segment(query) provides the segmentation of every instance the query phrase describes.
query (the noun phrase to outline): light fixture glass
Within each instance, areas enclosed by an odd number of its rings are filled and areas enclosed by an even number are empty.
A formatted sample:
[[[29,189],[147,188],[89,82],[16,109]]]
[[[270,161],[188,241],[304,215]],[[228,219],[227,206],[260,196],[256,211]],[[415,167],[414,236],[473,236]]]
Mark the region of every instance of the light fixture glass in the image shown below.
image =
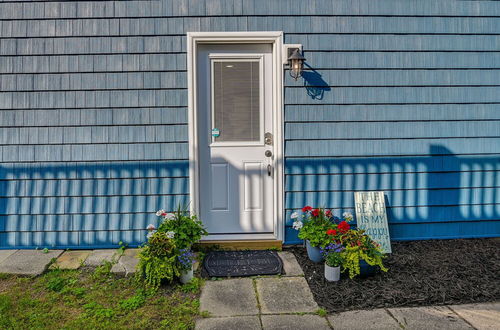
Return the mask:
[[[296,80],[301,76],[303,70],[303,66],[306,59],[301,55],[300,50],[299,48],[296,48],[288,58],[289,72],[290,76]]]

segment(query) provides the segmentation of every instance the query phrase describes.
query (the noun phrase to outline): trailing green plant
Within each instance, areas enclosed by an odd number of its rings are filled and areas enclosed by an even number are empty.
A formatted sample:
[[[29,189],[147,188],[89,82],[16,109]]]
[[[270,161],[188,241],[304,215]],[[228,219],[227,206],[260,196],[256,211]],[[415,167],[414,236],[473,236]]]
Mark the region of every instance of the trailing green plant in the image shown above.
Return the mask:
[[[334,229],[330,229],[325,233],[329,236],[332,243],[343,247],[341,254],[342,260],[343,272],[348,271],[350,279],[360,274],[360,261],[363,260],[370,266],[378,266],[384,272],[388,270],[383,264],[383,260],[385,256],[381,250],[379,244],[371,239],[362,229],[352,228],[348,222],[352,220],[353,216],[349,213],[344,213],[345,220],[340,222]]]
[[[158,226],[158,232],[163,232],[169,235],[173,240],[178,249],[189,249],[192,245],[200,240],[204,236],[208,234],[201,221],[197,217],[196,215],[190,213],[186,207],[182,208],[180,205],[174,213],[168,213],[163,210],[157,211],[156,215],[162,219],[162,223]]]
[[[301,210],[303,211],[302,220],[298,219],[299,215],[295,212],[292,215],[292,219],[294,219],[293,228],[299,231],[298,237],[303,240],[308,240],[311,246],[318,247],[325,247],[330,241],[326,231],[335,227],[335,224],[331,221],[332,215],[331,210],[325,210],[321,208],[313,209],[308,205]]]
[[[195,277],[193,277],[189,282],[185,284],[180,287],[181,291],[185,293],[199,293],[203,284],[204,283],[202,279]]]
[[[154,288],[158,288],[163,280],[170,281],[176,276],[180,275],[177,259],[177,250],[174,241],[165,232],[157,231],[151,235],[147,243],[139,254],[139,262],[136,275],[138,279],[142,280],[148,286]]]

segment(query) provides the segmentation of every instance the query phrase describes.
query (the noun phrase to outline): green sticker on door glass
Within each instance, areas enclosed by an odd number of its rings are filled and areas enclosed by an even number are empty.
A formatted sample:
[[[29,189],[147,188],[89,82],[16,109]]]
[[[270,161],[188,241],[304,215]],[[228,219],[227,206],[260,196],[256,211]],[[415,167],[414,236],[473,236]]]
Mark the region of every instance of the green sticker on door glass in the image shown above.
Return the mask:
[[[212,131],[212,136],[215,137],[219,137],[220,135],[220,130],[216,128],[213,128]]]

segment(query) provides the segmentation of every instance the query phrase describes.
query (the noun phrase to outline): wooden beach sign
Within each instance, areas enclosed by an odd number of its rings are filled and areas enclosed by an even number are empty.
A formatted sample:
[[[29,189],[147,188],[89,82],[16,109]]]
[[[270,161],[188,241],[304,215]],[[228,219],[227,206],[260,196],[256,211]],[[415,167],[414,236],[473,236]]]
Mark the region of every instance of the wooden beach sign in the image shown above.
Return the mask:
[[[380,244],[381,248],[384,253],[392,253],[385,203],[384,194],[382,191],[370,191],[368,192],[355,192],[355,208],[357,224],[358,228],[364,229],[369,236],[376,242]]]

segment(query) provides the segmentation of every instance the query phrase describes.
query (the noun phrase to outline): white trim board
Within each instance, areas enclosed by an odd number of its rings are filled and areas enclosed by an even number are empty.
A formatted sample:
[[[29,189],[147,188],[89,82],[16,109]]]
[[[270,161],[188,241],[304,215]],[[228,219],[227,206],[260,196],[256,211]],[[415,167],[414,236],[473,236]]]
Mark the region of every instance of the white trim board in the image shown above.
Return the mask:
[[[197,98],[195,88],[197,84],[196,68],[198,49],[198,44],[225,44],[238,43],[261,44],[265,43],[272,44],[273,52],[272,56],[273,68],[273,108],[274,142],[273,147],[274,161],[274,218],[275,222],[274,229],[274,239],[284,241],[284,190],[283,121],[283,66],[282,62],[283,42],[283,31],[260,32],[187,32],[187,61],[188,83],[188,114],[189,148],[189,170],[190,204],[191,212],[199,214],[199,184],[198,137]],[[248,235],[227,235],[226,240],[248,239]],[[259,239],[257,236],[251,239]]]

